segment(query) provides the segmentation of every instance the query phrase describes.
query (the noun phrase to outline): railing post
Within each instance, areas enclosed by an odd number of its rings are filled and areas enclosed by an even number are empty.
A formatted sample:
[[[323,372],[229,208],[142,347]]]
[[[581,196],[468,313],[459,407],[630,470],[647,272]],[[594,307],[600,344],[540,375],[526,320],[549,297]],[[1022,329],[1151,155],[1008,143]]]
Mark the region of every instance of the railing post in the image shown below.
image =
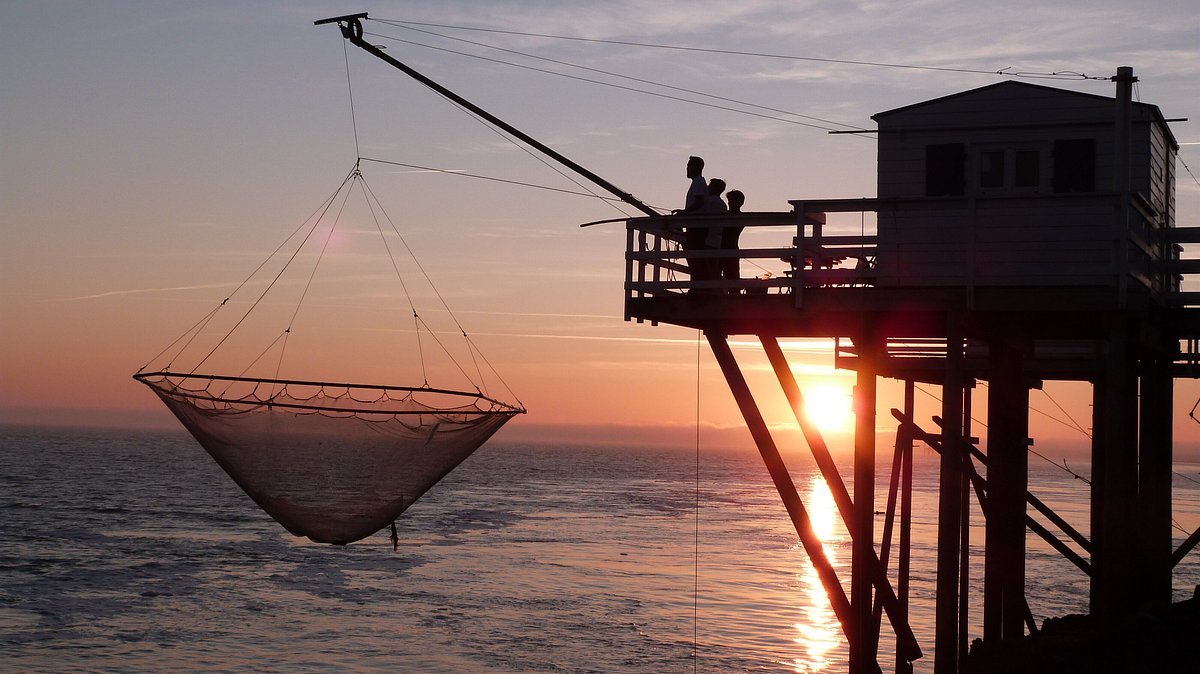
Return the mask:
[[[794,304],[799,309],[803,306],[804,271],[805,225],[805,204],[797,201],[794,205],[797,220],[796,227],[796,235],[793,240],[795,253],[791,262],[792,268],[792,289]]]
[[[642,296],[642,290],[635,290],[632,286],[635,275],[634,270],[636,266],[641,271],[644,263],[633,259],[633,254],[636,250],[635,243],[637,236],[635,236],[635,226],[631,220],[626,220],[626,256],[624,318],[627,322],[632,317],[631,306],[631,300]],[[640,272],[637,280],[642,280]]]

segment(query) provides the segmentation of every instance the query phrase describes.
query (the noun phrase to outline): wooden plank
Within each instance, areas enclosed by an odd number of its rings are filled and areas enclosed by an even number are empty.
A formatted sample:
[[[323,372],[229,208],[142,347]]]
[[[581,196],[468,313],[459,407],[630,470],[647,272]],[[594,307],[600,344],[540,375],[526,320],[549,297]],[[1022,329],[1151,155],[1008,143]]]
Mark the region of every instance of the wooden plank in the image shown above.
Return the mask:
[[[1200,273],[1200,259],[1181,259],[1168,262],[1168,268],[1171,272],[1179,274],[1196,274]]]
[[[1182,292],[1169,293],[1177,306],[1190,307],[1196,307],[1200,306],[1200,292],[1194,291],[1181,291]]]

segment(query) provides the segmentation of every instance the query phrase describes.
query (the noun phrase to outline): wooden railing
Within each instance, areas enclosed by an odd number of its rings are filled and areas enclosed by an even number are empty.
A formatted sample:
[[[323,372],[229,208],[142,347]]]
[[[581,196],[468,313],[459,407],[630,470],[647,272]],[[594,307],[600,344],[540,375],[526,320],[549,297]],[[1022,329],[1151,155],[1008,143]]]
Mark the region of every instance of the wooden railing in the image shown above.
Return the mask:
[[[1168,233],[1171,256],[1169,263],[1169,270],[1178,289],[1175,293],[1175,304],[1180,307],[1189,308],[1200,307],[1200,291],[1192,290],[1183,290],[1184,282],[1200,280],[1200,258],[1194,257],[1184,258],[1183,254],[1190,248],[1194,252],[1200,242],[1200,227],[1179,227],[1170,229]]]
[[[821,230],[826,218],[822,212],[808,212],[802,220],[796,212],[758,212],[738,214],[702,215],[680,215],[631,219],[627,221],[626,271],[625,288],[628,299],[692,293],[725,294],[748,294],[792,293],[800,297],[805,286],[870,284],[873,277],[874,237],[825,236]],[[717,241],[720,233],[732,228],[743,228],[738,248],[706,247],[689,249],[687,232],[694,228],[715,232],[707,237]],[[758,270],[747,277],[725,278],[711,269],[730,259],[747,262]],[[772,237],[780,244],[763,246],[746,242],[768,237],[756,236],[754,229],[773,228]]]
[[[626,300],[700,292],[712,294],[790,294],[801,307],[805,288],[840,286],[955,286],[969,289],[978,285],[1049,286],[1102,286],[1114,288],[1123,298],[1126,288],[1143,287],[1172,307],[1200,307],[1200,292],[1179,292],[1183,275],[1200,274],[1200,259],[1180,259],[1180,244],[1200,242],[1200,229],[1162,227],[1140,209],[1133,209],[1127,226],[1118,226],[1111,217],[1114,194],[1057,196],[1046,198],[847,199],[792,201],[794,211],[633,218],[627,221],[626,272]],[[1001,215],[1007,210],[1036,213],[1037,221],[1011,220],[1013,228],[1025,228],[1031,235],[1026,254],[1016,247],[1012,260],[997,256],[988,237],[1003,236],[1002,246],[1017,243]],[[720,231],[735,227],[744,228],[738,248],[703,247],[689,250],[686,231],[698,228]],[[879,227],[853,236],[827,234],[827,214],[878,214]],[[939,240],[907,235],[907,225],[924,226],[926,217],[961,228],[948,232],[953,251]],[[730,259],[738,260],[744,278],[723,278],[710,269]],[[1083,219],[1045,220],[1062,211],[1073,219],[1085,207]],[[1058,252],[1077,256],[1062,263]],[[1039,228],[1041,223],[1053,224],[1053,233]],[[986,266],[976,264],[989,254]]]

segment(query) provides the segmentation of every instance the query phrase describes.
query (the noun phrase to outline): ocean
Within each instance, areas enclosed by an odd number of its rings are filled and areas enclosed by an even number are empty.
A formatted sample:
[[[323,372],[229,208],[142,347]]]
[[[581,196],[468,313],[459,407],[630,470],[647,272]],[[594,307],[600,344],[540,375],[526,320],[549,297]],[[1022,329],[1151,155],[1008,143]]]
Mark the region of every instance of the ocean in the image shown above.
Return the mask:
[[[846,641],[757,453],[701,447],[699,471],[694,451],[487,444],[398,520],[399,547],[394,551],[387,530],[344,548],[295,539],[256,507],[189,436],[181,432],[0,427],[0,660],[5,670],[51,672],[209,671],[592,672],[844,672]],[[914,493],[912,621],[926,656],[916,662],[917,671],[932,671],[936,457],[919,448]],[[1028,538],[1027,596],[1036,619],[1086,610],[1088,578],[1033,535]],[[793,475],[832,561],[848,588],[850,544],[821,480],[800,456],[790,457]],[[1086,533],[1088,486],[1049,464],[1031,460],[1031,490]],[[1176,465],[1175,521],[1190,532],[1200,521],[1199,465]],[[973,636],[977,636],[982,567],[982,519],[973,512]],[[1189,598],[1200,577],[1200,553],[1194,552],[1175,570],[1175,599]],[[880,451],[876,511],[884,510],[890,450]],[[895,656],[885,620],[881,657],[886,672]]]

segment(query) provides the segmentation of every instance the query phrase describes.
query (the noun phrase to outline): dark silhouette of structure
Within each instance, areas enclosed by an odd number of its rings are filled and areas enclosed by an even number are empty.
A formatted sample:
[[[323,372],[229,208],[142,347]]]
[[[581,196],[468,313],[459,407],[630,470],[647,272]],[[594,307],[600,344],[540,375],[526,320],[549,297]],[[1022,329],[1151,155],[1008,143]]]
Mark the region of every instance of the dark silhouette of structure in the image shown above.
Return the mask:
[[[920,441],[940,453],[934,645],[935,673],[960,672],[966,663],[969,532],[967,500],[974,494],[985,516],[983,645],[1001,654],[1035,627],[1024,596],[1026,531],[1038,535],[1090,578],[1091,618],[1101,629],[1117,625],[1135,611],[1167,608],[1173,567],[1200,542],[1199,530],[1173,551],[1171,532],[1172,403],[1174,378],[1200,376],[1200,294],[1181,291],[1182,275],[1200,273],[1200,260],[1181,259],[1182,244],[1200,243],[1200,228],[1175,227],[1174,185],[1177,143],[1157,106],[1132,103],[1133,70],[1119,68],[1114,99],[1010,81],[876,114],[879,137],[878,197],[871,199],[794,200],[789,212],[667,216],[363,40],[362,13],[316,21],[338,24],[347,40],[583,176],[648,216],[627,220],[625,319],[702,329],[849,642],[851,672],[875,672],[883,614],[895,635],[899,672],[924,653],[908,622],[913,446]],[[1090,536],[1085,536],[1027,490],[1030,391],[1046,380],[1090,381],[1094,392]],[[730,335],[754,335],[760,341],[845,523],[853,544],[849,597],[827,557],[728,341]],[[848,491],[819,432],[803,414],[803,396],[779,343],[781,336],[834,338],[837,366],[857,371],[853,496]],[[877,404],[876,385],[879,376],[906,381],[903,408],[891,410],[898,430],[881,543],[877,549],[873,506],[875,474]],[[682,244],[688,227],[726,229],[764,226],[794,228],[794,240],[778,247],[690,249]],[[730,260],[787,260],[787,274],[750,279],[688,274]],[[914,382],[937,383],[944,393],[938,429],[922,429],[913,418]],[[976,379],[989,381],[987,446],[980,449],[971,432],[971,389]],[[875,232],[849,236],[825,233],[829,215],[873,213]],[[1056,532],[1029,515],[1030,508],[1056,528]]]
[[[670,226],[687,226],[687,217],[630,219],[628,225],[626,320],[689,326],[704,332],[846,633],[851,649],[851,672],[875,671],[881,608],[897,634],[899,671],[922,653],[907,623],[912,443],[922,441],[940,453],[935,654],[935,672],[961,672],[967,645],[968,496],[974,493],[985,515],[982,643],[1000,652],[1036,628],[1024,596],[1026,531],[1039,535],[1091,578],[1090,613],[1102,625],[1115,625],[1135,611],[1161,609],[1170,603],[1172,566],[1195,545],[1197,535],[1174,551],[1171,536],[1172,394],[1174,377],[1197,377],[1200,298],[1181,290],[1181,275],[1200,271],[1200,262],[1180,258],[1181,244],[1200,241],[1200,229],[1175,227],[1174,181],[1176,142],[1158,107],[1131,102],[1132,68],[1118,70],[1115,99],[1011,81],[879,113],[878,198],[794,201],[792,212],[733,214],[706,227],[795,227],[790,247],[680,252]],[[1029,392],[1046,380],[1091,381],[1094,395],[1090,537],[1086,537],[1028,491]],[[849,598],[814,539],[806,512],[727,340],[732,334],[758,337],[792,406],[854,541]],[[836,365],[857,371],[854,497],[847,492],[818,432],[803,419],[803,398],[778,342],[780,337],[820,337],[837,339]],[[871,505],[875,488],[876,378],[904,379],[909,389],[903,409],[892,410],[899,430],[885,526],[879,549]],[[684,277],[695,258],[788,260],[791,270],[775,278],[702,280]],[[914,381],[938,384],[944,393],[939,429],[922,429],[912,417]],[[987,447],[977,448],[970,429],[972,385],[977,379],[989,382]],[[873,213],[875,232],[851,236],[828,236],[829,216]],[[717,291],[701,298],[682,294],[697,287]],[[1037,510],[1058,532],[1029,516]],[[896,560],[890,572],[880,560]]]

